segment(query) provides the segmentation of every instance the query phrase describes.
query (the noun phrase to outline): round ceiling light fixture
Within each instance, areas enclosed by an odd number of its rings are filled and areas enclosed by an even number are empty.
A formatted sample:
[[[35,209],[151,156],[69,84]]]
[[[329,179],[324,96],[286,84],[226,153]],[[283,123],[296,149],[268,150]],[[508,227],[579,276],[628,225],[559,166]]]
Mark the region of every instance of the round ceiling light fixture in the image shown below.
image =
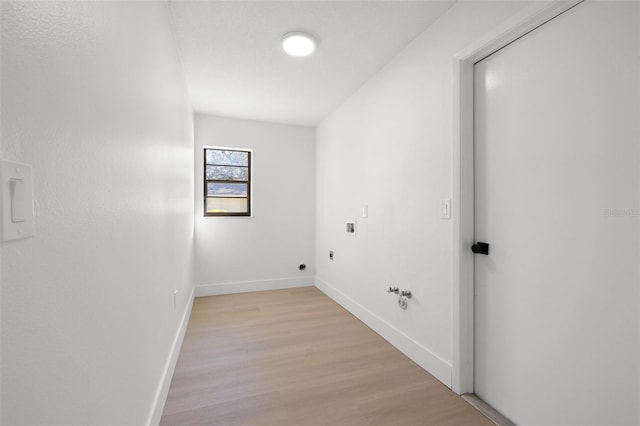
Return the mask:
[[[282,46],[285,52],[291,56],[302,57],[307,56],[314,52],[316,45],[316,41],[314,37],[307,33],[299,31],[294,31],[285,34],[282,38]]]

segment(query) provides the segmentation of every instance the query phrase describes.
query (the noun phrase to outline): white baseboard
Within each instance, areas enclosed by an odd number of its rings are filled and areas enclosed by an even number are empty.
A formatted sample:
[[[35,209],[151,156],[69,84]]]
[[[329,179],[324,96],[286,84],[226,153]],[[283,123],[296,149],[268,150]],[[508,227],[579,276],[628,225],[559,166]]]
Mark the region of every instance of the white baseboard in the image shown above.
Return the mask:
[[[316,287],[350,312],[408,357],[444,384],[451,389],[451,381],[452,365],[443,360],[423,346],[375,314],[364,307],[336,288],[320,278],[316,277],[315,282]]]
[[[291,288],[314,286],[314,276],[306,276],[304,277],[286,278],[265,280],[234,282],[214,284],[209,284],[196,286],[195,291],[195,297],[211,296],[229,294],[259,291],[284,289]]]
[[[155,396],[148,420],[147,425],[159,425],[162,415],[175,369],[186,331],[193,305],[194,297],[194,290],[192,290],[188,299],[188,303],[182,318],[178,331],[176,335],[168,358],[165,364],[163,374]]]

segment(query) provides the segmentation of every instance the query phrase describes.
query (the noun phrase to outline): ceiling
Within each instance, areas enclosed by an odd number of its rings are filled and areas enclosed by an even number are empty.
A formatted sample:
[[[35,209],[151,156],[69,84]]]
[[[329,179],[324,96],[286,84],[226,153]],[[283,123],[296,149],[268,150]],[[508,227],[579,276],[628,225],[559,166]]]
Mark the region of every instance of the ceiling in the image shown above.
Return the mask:
[[[216,115],[299,125],[315,126],[388,62],[405,46],[452,6],[454,0],[434,1],[380,1],[376,0],[344,1],[314,1],[310,0],[286,1],[174,1],[168,3],[177,44],[182,58],[190,97],[195,112]],[[311,56],[304,58],[291,57],[282,52],[281,41],[283,34],[295,30],[310,32],[318,39],[318,47]]]

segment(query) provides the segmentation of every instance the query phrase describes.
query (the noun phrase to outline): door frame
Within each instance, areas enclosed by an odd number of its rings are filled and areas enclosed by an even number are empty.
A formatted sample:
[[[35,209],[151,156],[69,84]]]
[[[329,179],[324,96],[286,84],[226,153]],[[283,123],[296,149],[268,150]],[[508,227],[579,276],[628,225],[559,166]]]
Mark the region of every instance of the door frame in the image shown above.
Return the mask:
[[[452,210],[453,227],[452,240],[452,264],[453,300],[452,313],[453,323],[452,368],[451,387],[454,392],[461,394],[474,393],[474,257],[469,248],[474,240],[474,103],[474,64],[585,0],[572,0],[554,1],[536,2],[515,15],[491,32],[453,57],[452,87],[453,91],[453,142],[452,163],[453,205],[458,207]]]

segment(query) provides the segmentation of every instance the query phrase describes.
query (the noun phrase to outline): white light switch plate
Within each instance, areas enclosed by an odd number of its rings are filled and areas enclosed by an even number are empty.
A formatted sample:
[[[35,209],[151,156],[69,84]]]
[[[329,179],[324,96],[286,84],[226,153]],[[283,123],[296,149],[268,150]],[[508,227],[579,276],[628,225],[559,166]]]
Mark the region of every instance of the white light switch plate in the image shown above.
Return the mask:
[[[451,199],[443,199],[441,200],[440,201],[440,219],[451,219]]]
[[[31,165],[1,160],[0,161],[1,188],[2,196],[2,241],[7,241],[26,238],[34,235],[33,183]]]

